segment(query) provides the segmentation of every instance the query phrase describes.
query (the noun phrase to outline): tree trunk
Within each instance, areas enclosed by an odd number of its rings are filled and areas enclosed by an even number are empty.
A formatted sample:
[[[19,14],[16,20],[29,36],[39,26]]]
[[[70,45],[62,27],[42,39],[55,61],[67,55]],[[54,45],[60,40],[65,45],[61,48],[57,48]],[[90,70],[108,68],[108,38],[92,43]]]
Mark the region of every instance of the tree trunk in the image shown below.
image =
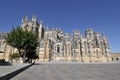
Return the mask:
[[[19,55],[19,57],[22,57],[21,50],[22,49],[18,49]]]
[[[18,52],[19,56],[20,63],[23,63],[23,59],[21,51],[21,49],[18,49],[19,54]]]
[[[26,63],[26,59],[27,47],[24,51],[23,58],[23,63]]]

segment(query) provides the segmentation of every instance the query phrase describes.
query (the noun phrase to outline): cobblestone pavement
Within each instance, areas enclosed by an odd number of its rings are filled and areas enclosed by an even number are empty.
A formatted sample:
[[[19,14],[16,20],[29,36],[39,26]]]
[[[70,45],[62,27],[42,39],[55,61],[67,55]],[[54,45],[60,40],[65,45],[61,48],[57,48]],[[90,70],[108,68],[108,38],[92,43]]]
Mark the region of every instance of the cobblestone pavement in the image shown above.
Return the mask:
[[[47,63],[45,64],[40,63],[35,65],[34,65],[28,69],[23,72],[19,74],[10,80],[120,80],[120,63],[116,63],[102,64],[86,64],[80,63],[68,64],[70,63],[64,64],[66,63],[58,64]]]

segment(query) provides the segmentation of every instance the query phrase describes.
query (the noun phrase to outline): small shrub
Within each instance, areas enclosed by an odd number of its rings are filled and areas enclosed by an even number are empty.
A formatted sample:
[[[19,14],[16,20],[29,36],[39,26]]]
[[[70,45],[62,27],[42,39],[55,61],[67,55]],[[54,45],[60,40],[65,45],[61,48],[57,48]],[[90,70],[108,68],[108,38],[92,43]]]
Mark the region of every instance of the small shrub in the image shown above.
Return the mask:
[[[12,53],[14,54],[10,54],[10,58],[13,59],[19,58],[19,54],[17,53]]]

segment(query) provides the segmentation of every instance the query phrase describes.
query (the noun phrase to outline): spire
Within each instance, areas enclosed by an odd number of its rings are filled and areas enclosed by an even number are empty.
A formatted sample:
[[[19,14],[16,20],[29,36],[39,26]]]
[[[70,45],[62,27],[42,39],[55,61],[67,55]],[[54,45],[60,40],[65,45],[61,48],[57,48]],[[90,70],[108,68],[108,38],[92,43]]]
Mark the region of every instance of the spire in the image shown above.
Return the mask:
[[[47,24],[46,28],[47,32],[49,30],[48,26]]]
[[[39,23],[42,24],[43,24],[43,21],[41,19]]]
[[[60,28],[58,28],[58,31],[60,31]]]
[[[53,26],[52,30],[54,31],[55,30]]]
[[[56,32],[58,30],[56,26]]]
[[[107,39],[105,35],[103,35],[103,40],[106,40]]]
[[[32,21],[35,22],[36,22],[36,16],[34,14],[32,17]]]
[[[41,20],[40,19],[39,25],[39,29],[42,29],[43,25],[43,21]]]
[[[27,18],[29,17],[25,16],[22,18],[22,22],[27,21],[29,19]]]

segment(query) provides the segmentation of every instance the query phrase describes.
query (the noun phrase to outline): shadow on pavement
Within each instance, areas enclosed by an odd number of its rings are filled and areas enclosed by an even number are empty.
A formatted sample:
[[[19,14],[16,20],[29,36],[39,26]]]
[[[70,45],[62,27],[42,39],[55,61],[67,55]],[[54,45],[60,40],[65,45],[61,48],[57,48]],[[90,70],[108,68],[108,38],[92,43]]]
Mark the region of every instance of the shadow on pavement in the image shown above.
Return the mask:
[[[12,72],[0,77],[0,80],[8,80],[20,73],[22,72],[33,65],[33,63],[29,65],[24,67]]]

